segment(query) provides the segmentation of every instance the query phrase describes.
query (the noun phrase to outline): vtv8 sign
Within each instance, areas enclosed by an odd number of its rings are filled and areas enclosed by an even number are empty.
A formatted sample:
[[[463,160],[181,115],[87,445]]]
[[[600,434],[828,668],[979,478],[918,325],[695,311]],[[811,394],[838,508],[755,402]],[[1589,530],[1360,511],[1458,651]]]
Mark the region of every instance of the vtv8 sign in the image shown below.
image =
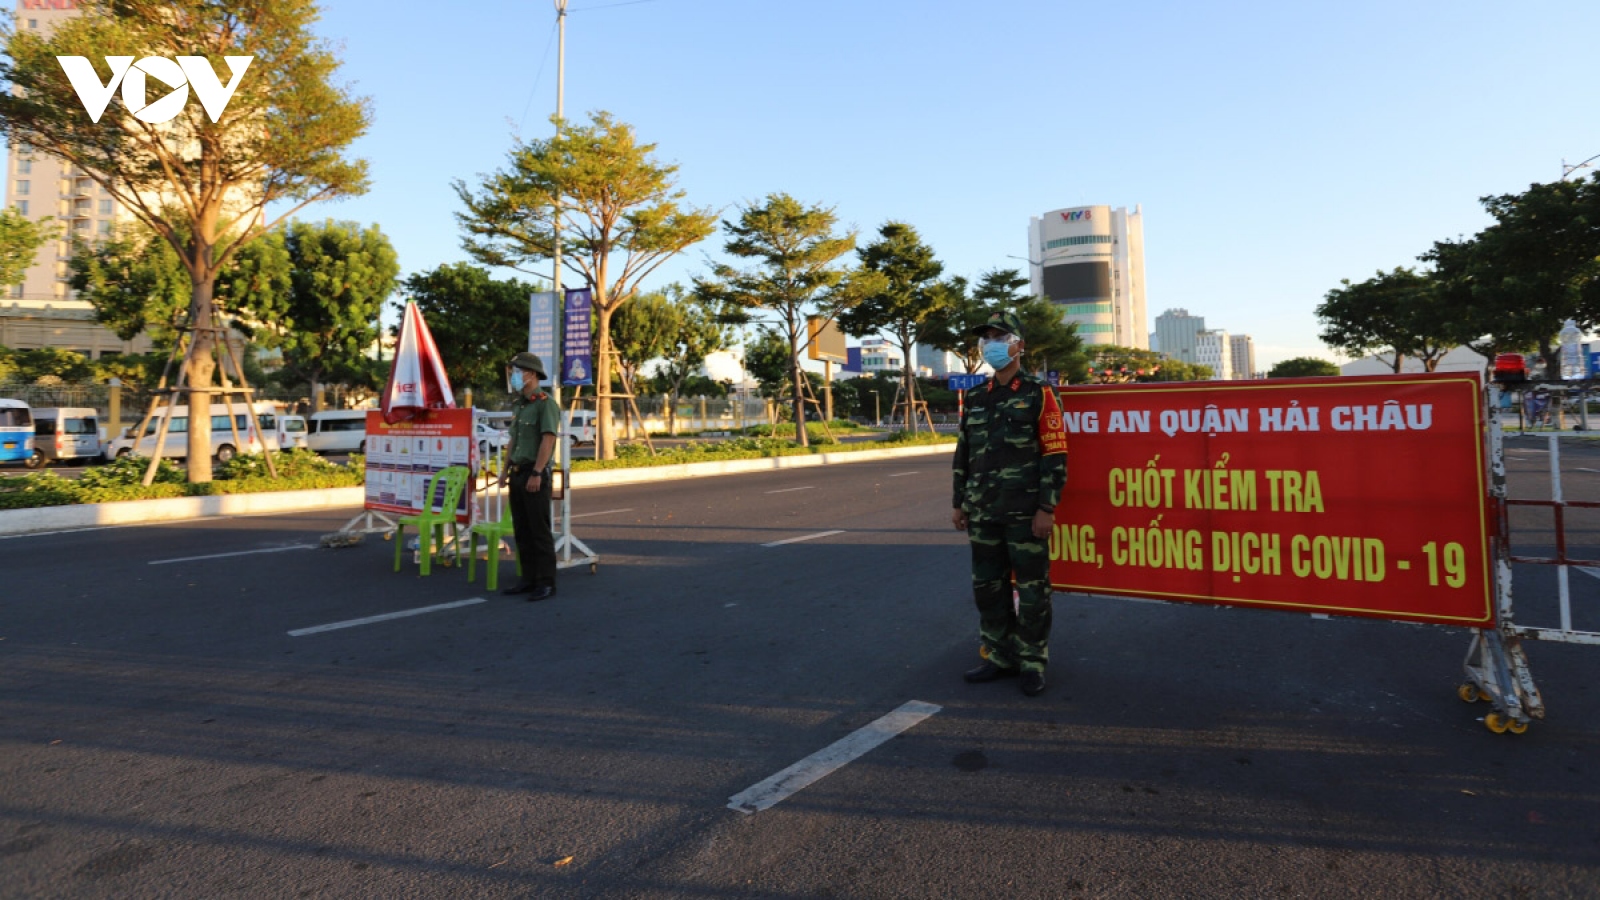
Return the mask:
[[[89,58],[80,56],[57,56],[58,61],[92,121],[97,123],[120,84],[124,106],[139,120],[153,124],[166,122],[177,116],[187,101],[191,86],[212,122],[218,122],[254,56],[224,56],[232,79],[224,87],[207,58],[198,56],[180,56],[175,59],[148,57],[135,61],[133,56],[110,56],[104,58],[113,73],[110,81],[102,85]],[[147,84],[151,77],[172,89],[165,95],[147,104]]]

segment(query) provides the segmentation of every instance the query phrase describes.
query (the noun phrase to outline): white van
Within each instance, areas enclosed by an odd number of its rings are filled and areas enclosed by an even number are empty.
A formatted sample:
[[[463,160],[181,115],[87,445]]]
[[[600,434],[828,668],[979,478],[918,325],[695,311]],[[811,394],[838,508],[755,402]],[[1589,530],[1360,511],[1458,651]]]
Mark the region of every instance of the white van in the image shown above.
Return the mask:
[[[102,447],[97,410],[89,408],[38,408],[33,411],[35,434],[34,447],[46,461],[101,457]]]
[[[227,462],[239,452],[260,453],[265,449],[278,450],[276,412],[273,403],[261,401],[251,405],[263,433],[257,433],[243,404],[211,403],[211,442],[214,455],[219,462]],[[189,410],[187,406],[180,405],[173,407],[162,407],[150,418],[145,431],[136,442],[130,433],[138,426],[131,426],[106,446],[105,455],[109,460],[133,454],[149,456],[154,450],[162,419],[170,409],[172,418],[166,434],[162,457],[178,459],[187,457]],[[238,431],[240,446],[235,445],[234,428]],[[233,417],[233,427],[229,421],[230,411]]]
[[[329,410],[312,414],[308,420],[307,446],[314,451],[322,454],[364,452],[365,448],[367,410]]]
[[[564,414],[563,419],[565,427],[564,431],[570,438],[574,445],[593,444],[596,440],[596,420],[597,414],[594,410],[578,409]]]
[[[309,448],[308,433],[308,424],[305,417],[295,414],[277,415],[277,439],[279,447],[284,450]]]

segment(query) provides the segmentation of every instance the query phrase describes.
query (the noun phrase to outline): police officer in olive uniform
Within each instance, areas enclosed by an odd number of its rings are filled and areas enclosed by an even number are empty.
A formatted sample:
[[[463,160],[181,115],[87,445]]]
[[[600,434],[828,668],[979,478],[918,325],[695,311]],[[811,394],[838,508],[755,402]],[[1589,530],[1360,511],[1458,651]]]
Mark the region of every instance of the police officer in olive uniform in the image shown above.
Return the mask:
[[[560,429],[560,409],[550,395],[540,390],[540,379],[547,377],[544,365],[538,356],[530,352],[520,352],[513,359],[508,372],[511,388],[516,395],[507,456],[507,469],[501,479],[509,481],[509,497],[518,555],[523,578],[516,586],[503,590],[504,594],[526,594],[529,601],[541,601],[554,595],[557,564],[551,517],[552,481],[552,464]]]
[[[1020,321],[1014,312],[1001,311],[973,331],[982,337],[983,358],[996,370],[993,379],[969,393],[954,458],[953,525],[969,534],[975,602],[979,612],[982,663],[964,674],[965,681],[976,683],[1021,675],[1021,692],[1032,697],[1044,692],[1051,616],[1051,591],[1047,542],[1067,473],[1066,436],[1055,391],[1020,370],[1024,344]],[[1018,601],[1014,607],[1011,588],[1014,575]]]

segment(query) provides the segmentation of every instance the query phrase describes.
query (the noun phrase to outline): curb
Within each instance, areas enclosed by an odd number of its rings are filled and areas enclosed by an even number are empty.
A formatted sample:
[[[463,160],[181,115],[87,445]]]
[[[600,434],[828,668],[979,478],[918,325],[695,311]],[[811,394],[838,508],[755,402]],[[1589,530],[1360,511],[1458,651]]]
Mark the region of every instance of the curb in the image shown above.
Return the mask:
[[[115,502],[0,511],[0,536],[237,515],[248,515],[341,508],[360,509],[364,500],[364,487],[340,488]],[[953,443],[878,450],[696,463],[573,473],[573,489],[645,482],[831,465],[953,452]]]

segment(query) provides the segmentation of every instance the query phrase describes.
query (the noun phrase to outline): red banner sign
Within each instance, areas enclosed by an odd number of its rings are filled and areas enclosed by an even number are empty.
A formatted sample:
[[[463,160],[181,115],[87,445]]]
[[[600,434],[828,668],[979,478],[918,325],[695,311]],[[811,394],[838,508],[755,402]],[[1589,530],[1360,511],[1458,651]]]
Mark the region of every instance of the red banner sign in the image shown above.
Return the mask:
[[[380,410],[368,411],[366,423],[366,509],[410,515],[422,509],[429,484],[434,474],[447,466],[473,467],[475,460],[473,433],[473,410],[468,408],[421,409],[414,419],[387,424]],[[470,525],[473,480],[469,479],[456,507],[456,521]],[[435,495],[428,504],[436,511],[442,498]]]
[[[1447,374],[1077,387],[1059,390],[1070,446],[1068,479],[1050,543],[1052,583],[1060,590],[1481,627],[1493,625],[1481,378],[1473,374]]]

